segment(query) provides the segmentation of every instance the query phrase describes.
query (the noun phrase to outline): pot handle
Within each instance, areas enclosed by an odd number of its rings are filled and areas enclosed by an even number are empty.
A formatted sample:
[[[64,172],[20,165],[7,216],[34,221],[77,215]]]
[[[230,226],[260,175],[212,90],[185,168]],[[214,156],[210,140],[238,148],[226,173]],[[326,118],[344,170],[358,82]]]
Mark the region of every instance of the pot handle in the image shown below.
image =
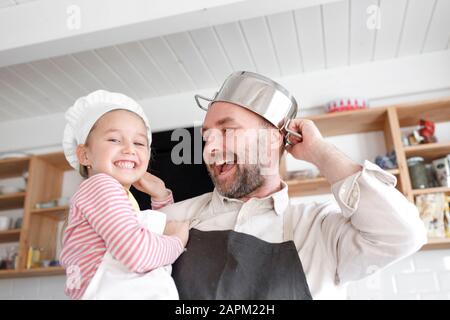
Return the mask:
[[[201,102],[200,100],[208,101],[210,104],[213,100],[214,102],[214,99],[212,99],[205,97],[201,95],[195,94],[197,95],[194,95],[195,100],[199,108],[204,109],[202,110],[208,111],[208,109],[209,103],[208,106],[204,106]]]
[[[288,119],[285,124],[283,128],[283,130],[285,133],[285,141],[287,145],[293,145],[293,144],[289,139],[290,136],[293,135],[300,139],[301,142],[303,139],[302,135],[300,133],[293,131],[290,129],[288,127],[292,119]]]

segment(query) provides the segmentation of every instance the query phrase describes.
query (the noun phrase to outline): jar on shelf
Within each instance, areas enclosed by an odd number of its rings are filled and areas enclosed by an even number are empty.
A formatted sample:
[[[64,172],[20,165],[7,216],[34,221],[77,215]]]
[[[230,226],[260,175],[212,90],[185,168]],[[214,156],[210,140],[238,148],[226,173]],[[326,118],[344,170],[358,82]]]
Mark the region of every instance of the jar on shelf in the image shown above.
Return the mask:
[[[408,159],[407,158],[407,163],[410,176],[413,189],[420,189],[427,188],[428,186],[428,181],[426,168],[424,163],[424,159],[421,157],[413,157]]]

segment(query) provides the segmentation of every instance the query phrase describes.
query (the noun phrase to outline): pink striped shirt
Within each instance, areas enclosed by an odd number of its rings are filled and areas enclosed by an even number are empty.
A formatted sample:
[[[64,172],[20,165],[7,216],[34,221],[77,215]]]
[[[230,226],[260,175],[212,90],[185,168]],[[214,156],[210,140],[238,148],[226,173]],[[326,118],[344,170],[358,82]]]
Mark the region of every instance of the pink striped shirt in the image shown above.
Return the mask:
[[[181,240],[173,236],[157,235],[140,226],[125,189],[118,181],[106,174],[96,174],[81,183],[79,189],[72,198],[68,224],[63,237],[63,246],[60,257],[61,263],[66,269],[67,279],[65,293],[73,299],[81,299],[85,291],[101,262],[106,251],[110,252],[114,258],[121,261],[131,272],[144,273],[164,265],[172,264],[183,251],[183,246]],[[171,194],[168,199],[157,203],[152,209],[159,208],[174,201]]]

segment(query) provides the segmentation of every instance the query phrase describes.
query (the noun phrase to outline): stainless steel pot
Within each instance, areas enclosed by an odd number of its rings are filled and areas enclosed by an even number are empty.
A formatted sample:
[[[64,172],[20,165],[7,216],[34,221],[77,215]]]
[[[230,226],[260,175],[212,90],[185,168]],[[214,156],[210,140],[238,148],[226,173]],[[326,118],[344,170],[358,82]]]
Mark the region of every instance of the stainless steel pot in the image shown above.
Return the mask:
[[[232,103],[245,108],[261,116],[271,123],[283,133],[285,139],[285,143],[290,144],[289,137],[291,134],[302,140],[302,137],[300,133],[293,131],[288,128],[290,121],[296,117],[298,109],[297,103],[294,97],[284,88],[279,84],[268,78],[256,73],[245,71],[239,71],[231,74],[225,81],[219,91],[215,94],[213,98],[209,98],[199,95],[195,95],[195,99],[198,106],[203,110],[207,111],[211,104],[219,101]],[[201,103],[201,99],[208,102],[206,106]]]

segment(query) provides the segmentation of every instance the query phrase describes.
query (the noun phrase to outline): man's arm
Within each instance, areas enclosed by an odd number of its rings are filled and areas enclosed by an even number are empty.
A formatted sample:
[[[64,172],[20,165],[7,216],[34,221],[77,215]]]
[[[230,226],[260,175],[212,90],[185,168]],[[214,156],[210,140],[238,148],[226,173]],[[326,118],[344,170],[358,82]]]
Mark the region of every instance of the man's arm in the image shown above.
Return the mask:
[[[287,150],[296,158],[308,161],[316,165],[332,186],[332,191],[339,208],[323,207],[317,214],[320,219],[318,226],[323,246],[326,251],[327,261],[333,265],[338,283],[354,280],[368,275],[373,271],[416,251],[426,242],[426,233],[416,207],[411,203],[395,188],[396,178],[369,161],[365,161],[362,167],[347,158],[343,153],[323,139],[319,131],[312,121],[297,119],[293,125],[294,129],[301,130],[303,137],[303,142],[299,141]]]

